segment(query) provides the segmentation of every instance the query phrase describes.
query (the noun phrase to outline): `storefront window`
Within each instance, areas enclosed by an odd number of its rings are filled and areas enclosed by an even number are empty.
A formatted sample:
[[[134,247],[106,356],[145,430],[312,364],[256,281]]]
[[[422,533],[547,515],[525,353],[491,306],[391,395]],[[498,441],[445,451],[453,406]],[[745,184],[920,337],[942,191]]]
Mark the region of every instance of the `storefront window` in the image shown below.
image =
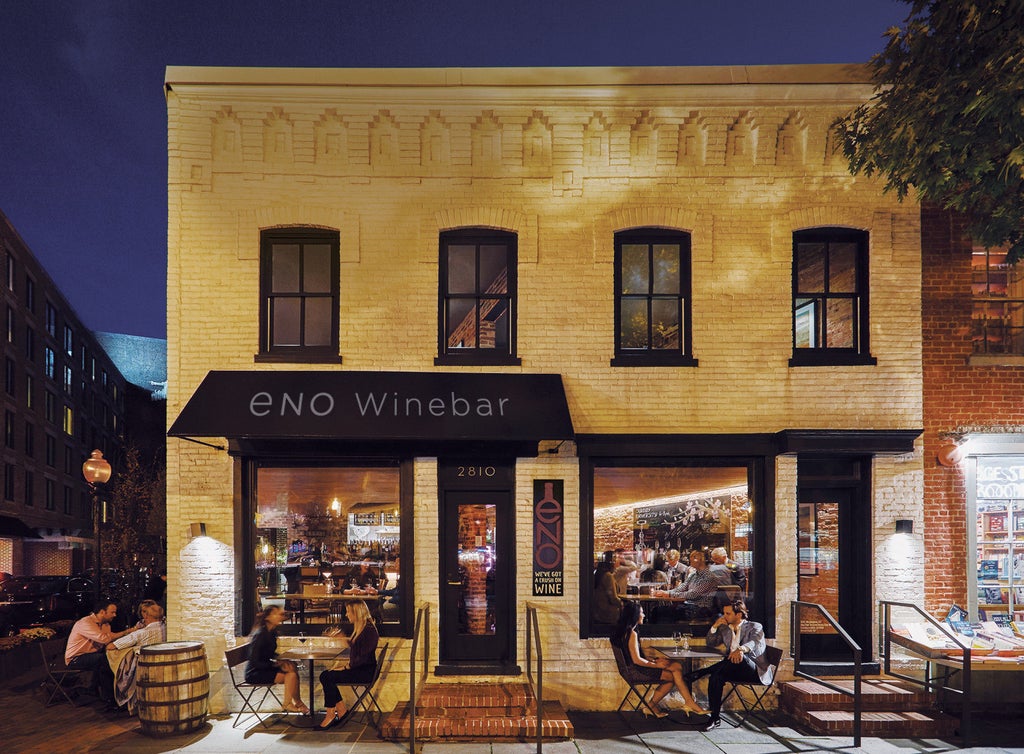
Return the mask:
[[[345,602],[362,598],[379,624],[400,623],[400,556],[400,473],[397,466],[317,467],[268,466],[257,469],[256,486],[254,561],[260,605],[279,604],[292,614],[292,624],[316,634],[344,620]]]
[[[983,620],[1024,620],[1024,456],[979,456],[977,463],[976,486],[977,593],[978,617]]]
[[[591,629],[599,632],[617,617],[607,587],[613,583],[617,600],[632,599],[642,602],[651,633],[664,635],[678,630],[703,636],[723,605],[736,598],[750,599],[755,581],[752,565],[753,520],[746,467],[619,467],[595,467],[593,477],[594,512],[593,521],[593,592],[591,600]]]

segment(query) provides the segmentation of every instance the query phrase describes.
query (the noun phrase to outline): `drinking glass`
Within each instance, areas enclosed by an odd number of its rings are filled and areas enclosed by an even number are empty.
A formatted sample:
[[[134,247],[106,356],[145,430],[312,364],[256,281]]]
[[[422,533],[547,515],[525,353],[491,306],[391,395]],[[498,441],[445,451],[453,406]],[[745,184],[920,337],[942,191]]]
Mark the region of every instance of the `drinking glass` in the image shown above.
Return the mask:
[[[682,635],[679,631],[675,631],[672,635],[672,639],[674,643],[676,651],[679,651],[682,640]]]
[[[307,638],[304,631],[300,631],[298,637],[298,639],[301,644],[305,644]]]
[[[685,633],[683,636],[683,649],[687,651],[690,649],[690,641],[692,634],[690,633]]]

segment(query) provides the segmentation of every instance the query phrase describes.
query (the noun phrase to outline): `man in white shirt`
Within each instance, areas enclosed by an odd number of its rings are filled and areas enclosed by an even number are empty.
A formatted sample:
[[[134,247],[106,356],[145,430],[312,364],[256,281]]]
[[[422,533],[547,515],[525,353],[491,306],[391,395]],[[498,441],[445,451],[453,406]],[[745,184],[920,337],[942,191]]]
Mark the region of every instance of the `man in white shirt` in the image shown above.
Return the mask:
[[[719,727],[724,686],[727,681],[769,684],[772,679],[773,669],[765,655],[766,645],[761,624],[747,620],[748,612],[743,600],[736,600],[723,608],[723,613],[712,626],[707,636],[706,646],[722,652],[725,656],[723,660],[688,677],[688,681],[699,675],[710,674],[708,696],[711,718],[705,730],[710,730]]]

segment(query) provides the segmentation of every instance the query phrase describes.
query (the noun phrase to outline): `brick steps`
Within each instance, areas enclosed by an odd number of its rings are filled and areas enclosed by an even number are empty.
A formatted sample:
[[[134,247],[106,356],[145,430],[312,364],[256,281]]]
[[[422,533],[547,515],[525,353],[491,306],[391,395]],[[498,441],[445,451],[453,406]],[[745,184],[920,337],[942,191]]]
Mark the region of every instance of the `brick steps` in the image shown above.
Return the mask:
[[[416,713],[416,740],[485,741],[518,741],[536,737],[535,701],[527,686],[513,683],[430,684],[424,687]],[[574,734],[572,725],[559,701],[545,701],[541,735],[546,739],[555,740],[571,739]],[[398,704],[381,725],[381,737],[387,740],[407,740],[409,736],[409,702]]]
[[[863,735],[894,737],[946,737],[955,735],[960,720],[934,710],[934,696],[915,685],[880,676],[862,678],[862,701],[861,730]],[[795,680],[781,684],[780,709],[799,722],[815,732],[830,735],[853,735],[853,697],[839,693],[808,680]],[[829,678],[829,682],[852,691],[853,679]]]

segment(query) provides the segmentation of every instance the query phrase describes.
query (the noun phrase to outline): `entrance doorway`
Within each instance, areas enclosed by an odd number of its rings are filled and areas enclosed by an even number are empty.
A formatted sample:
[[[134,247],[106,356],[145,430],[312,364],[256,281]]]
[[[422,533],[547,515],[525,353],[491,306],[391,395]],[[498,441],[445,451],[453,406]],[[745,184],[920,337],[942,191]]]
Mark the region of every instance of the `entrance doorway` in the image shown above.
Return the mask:
[[[869,460],[857,459],[816,460],[806,463],[801,459],[798,474],[798,558],[799,600],[821,604],[862,648],[864,661],[871,659],[871,564]],[[843,662],[852,660],[852,652],[836,631],[822,619],[817,611],[805,609],[801,616],[801,660],[815,662]]]
[[[441,569],[440,600],[440,664],[437,669],[438,674],[458,674],[520,672],[515,665],[515,569],[513,499],[511,486],[495,489],[501,479],[512,479],[512,468],[489,466],[440,468]],[[464,476],[466,468],[484,468],[484,478]],[[482,489],[457,489],[462,486],[478,486]]]

